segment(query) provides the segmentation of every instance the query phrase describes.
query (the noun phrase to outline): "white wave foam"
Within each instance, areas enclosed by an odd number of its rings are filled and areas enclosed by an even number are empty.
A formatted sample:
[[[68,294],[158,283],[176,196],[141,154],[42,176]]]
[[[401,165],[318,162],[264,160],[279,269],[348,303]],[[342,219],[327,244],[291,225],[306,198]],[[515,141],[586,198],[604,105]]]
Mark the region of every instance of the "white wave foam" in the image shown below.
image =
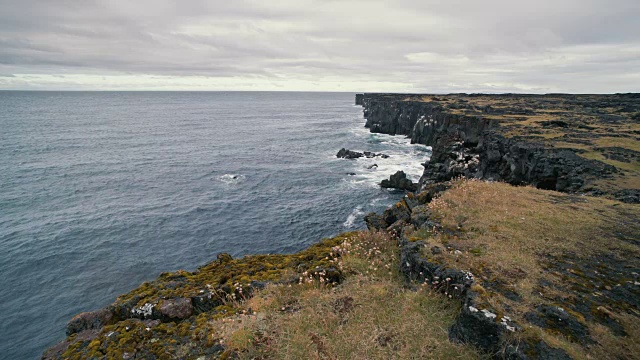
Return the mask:
[[[354,170],[355,176],[350,176],[349,183],[361,186],[361,185],[378,186],[380,182],[396,172],[400,170],[405,172],[408,178],[417,183],[424,169],[421,164],[429,160],[431,155],[431,147],[426,146],[419,144],[411,144],[410,138],[403,135],[392,135],[376,133],[371,133],[368,129],[363,127],[361,121],[358,121],[350,131],[354,137],[365,143],[371,144],[376,146],[375,152],[383,153],[390,156],[385,159],[379,157],[373,158],[360,158],[353,160]],[[375,151],[371,149],[354,149],[360,151]],[[378,167],[371,168],[374,164]]]
[[[245,180],[245,176],[244,175],[236,174],[225,174],[218,177],[218,180],[230,185],[239,183]]]
[[[421,164],[429,160],[431,152],[425,146],[419,145],[405,145],[405,148],[383,150],[389,157],[385,159],[379,157],[373,158],[360,158],[353,160],[354,170],[355,175],[350,177],[351,182],[358,183],[363,182],[377,184],[382,180],[387,178],[391,175],[400,170],[405,172],[408,178],[415,182],[417,182],[422,174],[424,168]]]
[[[362,210],[362,206],[357,206],[348,216],[343,225],[345,228],[349,228],[353,227],[355,222],[358,218],[360,216],[364,214]]]

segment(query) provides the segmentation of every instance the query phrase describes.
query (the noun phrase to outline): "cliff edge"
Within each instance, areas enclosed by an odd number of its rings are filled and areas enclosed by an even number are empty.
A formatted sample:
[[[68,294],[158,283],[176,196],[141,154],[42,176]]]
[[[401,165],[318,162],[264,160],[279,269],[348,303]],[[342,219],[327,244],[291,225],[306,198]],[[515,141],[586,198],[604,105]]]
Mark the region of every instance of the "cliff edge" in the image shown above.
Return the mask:
[[[358,94],[355,102],[362,105],[367,126],[371,131],[411,137],[412,142],[432,146],[434,155],[425,166],[418,188],[381,214],[369,213],[365,219],[369,230],[344,233],[291,255],[252,255],[237,259],[225,254],[192,272],[165,273],[124,295],[105,308],[77,315],[67,324],[67,339],[45,351],[42,359],[281,359],[299,358],[362,359],[415,358],[518,359],[635,359],[640,353],[640,244],[639,169],[640,95],[482,95]]]
[[[640,94],[588,95],[555,94],[545,95],[530,95],[508,94],[501,95],[465,94],[436,95],[386,94],[362,94],[358,101],[362,104],[367,127],[373,132],[409,136],[412,142],[433,146],[432,160],[427,163],[420,183],[425,184],[452,179],[458,176],[503,181],[516,185],[530,184],[542,189],[605,196],[630,203],[640,203],[640,98]]]

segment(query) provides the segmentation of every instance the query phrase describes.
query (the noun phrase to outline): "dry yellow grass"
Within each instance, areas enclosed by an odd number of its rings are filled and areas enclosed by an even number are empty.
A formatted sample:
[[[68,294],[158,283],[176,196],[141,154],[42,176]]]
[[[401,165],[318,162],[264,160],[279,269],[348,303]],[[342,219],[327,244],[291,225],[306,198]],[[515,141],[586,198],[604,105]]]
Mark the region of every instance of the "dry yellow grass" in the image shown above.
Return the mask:
[[[609,221],[618,214],[617,208],[625,208],[635,212],[637,207],[602,198],[569,195],[551,191],[545,191],[530,187],[516,187],[503,183],[495,183],[473,180],[458,181],[454,188],[432,202],[429,206],[435,216],[445,227],[464,231],[463,239],[444,235],[435,240],[444,241],[460,241],[459,245],[469,248],[486,248],[482,257],[469,258],[469,261],[489,262],[495,266],[514,267],[524,267],[528,270],[535,271],[539,252],[558,254],[564,251],[577,251],[584,255],[591,253],[596,250],[602,250],[603,243],[600,239],[610,237],[607,225],[614,225]],[[614,240],[605,245],[611,250],[629,248],[628,244]]]
[[[640,253],[637,243],[628,240],[628,236],[639,236],[640,230],[637,220],[640,216],[640,208],[636,205],[624,204],[606,199],[571,195],[527,187],[515,187],[501,183],[492,183],[474,180],[459,180],[454,187],[429,204],[432,214],[443,226],[444,230],[426,238],[425,256],[451,267],[474,272],[480,284],[475,287],[482,295],[482,300],[489,306],[511,316],[524,324],[523,315],[539,304],[551,304],[558,299],[572,300],[572,296],[553,287],[540,287],[541,282],[563,285],[564,277],[548,268],[547,262],[571,253],[573,261],[586,261],[595,256],[605,254],[624,259],[637,266]],[[638,345],[625,338],[613,336],[609,329],[595,323],[588,326],[600,344],[625,344],[608,353],[626,359],[638,349]],[[556,334],[540,331],[548,342],[564,349],[577,358],[606,354],[605,347],[595,347],[588,351]],[[615,314],[627,333],[638,335],[637,321],[629,321],[629,313]],[[432,246],[455,248],[461,252],[447,251],[433,256],[428,249]],[[494,284],[494,289],[484,290],[481,283]],[[504,293],[518,293],[518,299],[509,299]],[[626,230],[627,239],[615,234]]]
[[[594,141],[597,146],[606,147],[620,147],[640,152],[640,141],[630,137],[597,137]]]
[[[448,330],[459,310],[459,304],[426,290],[414,291],[406,289],[396,269],[398,252],[396,242],[384,233],[362,233],[343,247],[342,265],[350,274],[341,286],[333,288],[304,281],[296,285],[274,285],[261,292],[244,305],[255,314],[248,316],[238,316],[231,319],[217,320],[220,331],[221,341],[232,349],[226,354],[248,359],[414,359],[420,358],[439,359],[476,359],[481,356],[471,347],[451,343],[448,339]]]
[[[619,169],[631,172],[633,172],[634,177],[640,177],[640,159],[635,162],[625,162],[609,159],[600,152],[596,151],[589,151],[584,153],[580,153],[579,155],[587,159],[600,161],[607,164],[611,165]]]
[[[460,180],[449,190],[429,204],[432,214],[444,227],[441,232],[416,231],[411,238],[426,240],[425,257],[453,268],[469,270],[476,275],[477,283],[472,289],[481,294],[479,301],[503,314],[507,314],[524,326],[524,331],[514,335],[514,342],[543,338],[550,346],[563,349],[576,359],[600,359],[633,358],[640,353],[640,345],[632,339],[640,338],[637,314],[605,308],[596,310],[607,314],[624,328],[626,336],[613,335],[611,328],[587,320],[567,303],[566,309],[588,326],[590,335],[596,343],[587,347],[562,334],[530,325],[523,315],[541,304],[564,306],[558,299],[570,302],[576,299],[552,286],[540,288],[541,281],[562,285],[564,278],[547,264],[548,260],[572,254],[572,261],[581,261],[605,253],[627,259],[637,259],[640,255],[637,245],[612,233],[626,222],[628,231],[640,233],[640,227],[632,222],[640,213],[639,207],[600,198],[583,197],[525,187],[471,180]],[[459,304],[425,288],[419,291],[407,290],[398,271],[398,250],[396,242],[384,233],[353,233],[340,247],[338,263],[348,277],[337,288],[303,277],[295,285],[272,285],[241,305],[246,313],[224,319],[208,320],[207,328],[215,330],[215,338],[228,348],[224,355],[247,359],[404,359],[419,358],[442,359],[475,359],[484,356],[470,347],[449,342],[447,332],[459,311]],[[428,249],[433,245],[462,251],[447,251],[433,256]],[[518,294],[518,299],[509,299],[503,290]]]

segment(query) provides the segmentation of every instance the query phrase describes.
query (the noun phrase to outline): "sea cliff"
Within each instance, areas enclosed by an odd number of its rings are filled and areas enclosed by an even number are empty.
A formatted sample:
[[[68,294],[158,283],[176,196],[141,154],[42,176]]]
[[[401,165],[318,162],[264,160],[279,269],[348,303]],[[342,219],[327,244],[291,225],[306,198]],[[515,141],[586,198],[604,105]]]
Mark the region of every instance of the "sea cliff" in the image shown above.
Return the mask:
[[[369,230],[341,234],[293,255],[254,255],[235,260],[225,253],[193,272],[166,273],[123,296],[104,309],[77,315],[67,324],[67,339],[45,352],[43,359],[121,359],[296,358],[481,358],[534,359],[635,358],[639,353],[637,320],[640,313],[640,229],[638,148],[640,101],[638,94],[602,95],[481,95],[357,94],[355,103],[362,105],[367,127],[373,132],[411,137],[411,141],[433,147],[433,156],[425,167],[417,189],[381,214],[369,213],[365,219]]]
[[[460,176],[503,181],[516,185],[530,184],[542,189],[610,196],[625,202],[640,203],[637,179],[640,170],[638,145],[640,113],[640,96],[636,94],[594,95],[518,95],[514,94],[496,95],[473,95],[459,94],[449,95],[363,94],[359,100],[363,105],[366,126],[373,132],[409,136],[412,142],[433,146],[433,157],[426,166],[420,184],[447,180]]]

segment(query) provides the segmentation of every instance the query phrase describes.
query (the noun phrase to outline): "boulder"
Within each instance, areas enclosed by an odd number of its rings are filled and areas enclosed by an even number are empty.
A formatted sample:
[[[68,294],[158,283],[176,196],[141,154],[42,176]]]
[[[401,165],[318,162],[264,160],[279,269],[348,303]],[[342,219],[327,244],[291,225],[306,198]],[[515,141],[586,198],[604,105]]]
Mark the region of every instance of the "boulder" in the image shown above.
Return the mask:
[[[165,318],[172,319],[184,319],[190,317],[193,313],[193,307],[192,302],[190,298],[176,298],[174,299],[169,299],[161,301],[158,307],[159,311]]]
[[[407,224],[407,222],[401,219],[399,219],[390,225],[386,230],[392,235],[397,237],[403,234],[403,229]]]
[[[385,159],[390,157],[388,155],[381,153],[376,153],[365,151],[364,154],[365,157],[369,158],[380,157]]]
[[[352,159],[356,159],[364,156],[364,154],[359,152],[353,151],[343,148],[341,149],[340,149],[336,156],[339,158]]]
[[[366,151],[362,152],[353,151],[348,149],[344,148],[340,149],[336,156],[336,157],[340,158],[351,159],[355,159],[363,157],[370,158],[380,157],[381,158],[387,158],[390,156],[385,154]]]
[[[91,312],[84,312],[77,315],[71,319],[67,325],[66,332],[67,336],[84,331],[84,330],[99,329],[108,324],[113,319],[113,314],[111,310],[107,308]]]
[[[217,261],[221,264],[232,261],[233,259],[233,258],[230,254],[226,253],[219,253],[217,256]]]
[[[364,220],[370,230],[378,230],[385,229],[387,228],[389,224],[384,220],[384,217],[374,212],[372,212],[366,215],[365,214]]]
[[[412,208],[411,214],[411,223],[417,228],[421,227],[430,220],[431,215],[431,211],[428,205],[419,205]]]
[[[412,182],[411,180],[407,179],[406,174],[402,171],[398,171],[394,174],[387,180],[383,180],[380,184],[381,187],[386,188],[393,188],[401,190],[409,191],[413,192],[417,190],[418,186],[417,184]]]
[[[399,220],[401,220],[408,223],[411,218],[411,212],[404,201],[399,201],[396,205],[392,206],[385,210],[382,216],[385,222],[390,225],[394,223]]]

